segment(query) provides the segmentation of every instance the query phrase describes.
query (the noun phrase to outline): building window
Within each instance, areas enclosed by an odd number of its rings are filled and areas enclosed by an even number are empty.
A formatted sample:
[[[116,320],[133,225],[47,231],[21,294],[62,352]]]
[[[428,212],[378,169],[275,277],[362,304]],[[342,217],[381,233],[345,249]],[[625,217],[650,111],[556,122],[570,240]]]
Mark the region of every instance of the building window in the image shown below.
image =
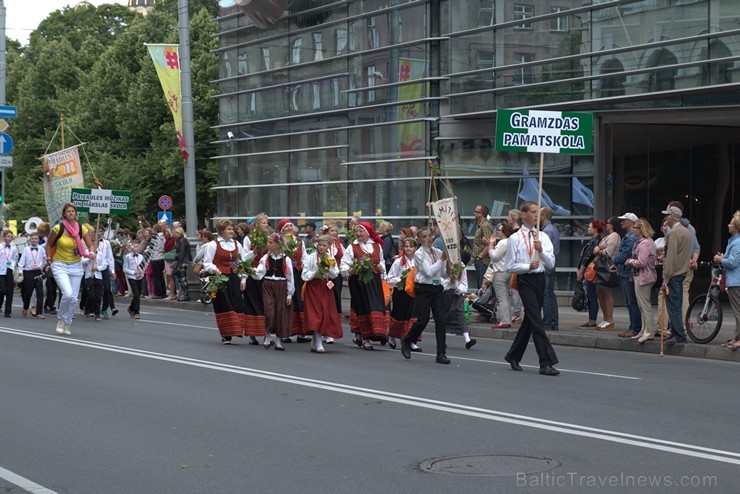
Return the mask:
[[[323,60],[323,47],[322,32],[312,33],[312,37],[314,45],[314,61]]]
[[[348,42],[348,33],[346,29],[337,29],[335,32],[335,55],[342,55],[347,48]]]
[[[623,74],[624,70],[623,64],[617,59],[612,59],[605,62],[601,67],[601,72],[605,74],[615,74],[612,76],[602,79],[601,84],[601,97],[606,97],[621,96],[625,94],[625,88],[626,76]]]
[[[534,83],[534,76],[533,67],[531,66],[522,66],[515,69],[513,84],[517,85],[530,84]],[[516,64],[523,64],[534,61],[534,53],[523,53],[515,52],[514,59]]]
[[[270,55],[270,48],[268,47],[262,47],[261,50],[263,62],[263,69],[266,70],[270,70],[271,68]]]
[[[295,85],[291,87],[291,109],[294,111],[300,111],[300,102],[301,84]]]
[[[317,110],[321,108],[320,88],[320,84],[317,82],[312,82],[312,109]]]
[[[240,75],[244,75],[248,74],[249,70],[248,65],[248,56],[246,51],[238,54],[237,67],[237,73]]]
[[[558,32],[567,32],[569,29],[569,19],[567,15],[551,18],[550,21],[550,30]],[[559,13],[568,10],[564,7],[552,7],[551,10],[552,13]]]
[[[292,45],[291,56],[291,64],[297,64],[301,63],[301,51],[303,38],[298,38],[293,41]]]
[[[478,26],[491,26],[495,24],[495,0],[480,0],[479,19]]]
[[[333,78],[331,82],[332,86],[332,103],[334,108],[339,107],[340,105],[340,82],[338,78]]]
[[[495,65],[495,52],[488,50],[481,50],[477,52],[478,61],[477,59],[477,69],[493,68]],[[478,79],[482,81],[489,82],[493,82],[494,78],[494,72],[484,72],[478,74]]]
[[[516,4],[514,6],[514,20],[525,20],[534,17],[534,5]],[[519,29],[525,29],[532,30],[532,22],[524,22],[516,26]]]
[[[369,49],[380,48],[379,36],[376,23],[376,17],[370,17],[367,19],[368,37],[368,41]]]
[[[249,94],[248,114],[252,116],[257,114],[256,113],[256,94],[257,93],[253,92]]]
[[[375,69],[375,65],[367,66],[367,87],[376,87],[376,78],[378,74]],[[371,91],[367,91],[367,102],[370,103],[375,101],[375,92],[370,90]]]
[[[357,37],[358,35],[358,31],[357,27],[359,21],[351,21],[349,24],[349,51],[352,52],[357,51],[359,45]]]

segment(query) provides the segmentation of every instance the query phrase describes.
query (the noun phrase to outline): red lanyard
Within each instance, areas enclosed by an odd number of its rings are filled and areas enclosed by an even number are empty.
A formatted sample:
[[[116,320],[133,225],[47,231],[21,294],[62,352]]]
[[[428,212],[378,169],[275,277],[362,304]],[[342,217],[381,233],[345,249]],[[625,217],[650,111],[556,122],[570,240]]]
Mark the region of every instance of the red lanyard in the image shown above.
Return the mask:
[[[534,248],[534,241],[530,244],[527,239],[527,234],[526,236],[522,229],[520,232],[521,232],[529,258],[531,261]],[[530,229],[529,231],[530,235],[532,232]]]

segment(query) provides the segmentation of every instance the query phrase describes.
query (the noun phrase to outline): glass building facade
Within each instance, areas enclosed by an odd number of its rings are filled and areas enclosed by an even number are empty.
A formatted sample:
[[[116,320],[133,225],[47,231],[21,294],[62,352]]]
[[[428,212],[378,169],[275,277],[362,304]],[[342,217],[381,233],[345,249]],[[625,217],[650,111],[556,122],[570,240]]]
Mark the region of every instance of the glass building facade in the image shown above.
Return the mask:
[[[682,199],[706,253],[720,251],[727,237],[725,223],[736,206],[740,165],[740,63],[740,2],[727,0],[287,0],[270,2],[271,12],[242,9],[231,0],[220,0],[219,35],[220,169],[218,216],[243,220],[265,210],[273,218],[290,217],[321,222],[359,215],[370,220],[388,220],[398,227],[425,223],[431,188],[429,162],[439,160],[452,186],[466,232],[474,234],[473,209],[478,202],[487,205],[495,222],[525,199],[536,199],[539,154],[495,151],[496,109],[521,108],[592,112],[594,116],[594,153],[583,156],[549,154],[544,158],[544,204],[552,206],[563,243],[558,262],[558,290],[569,291],[589,220],[631,211],[659,226],[662,210],[669,200]]]

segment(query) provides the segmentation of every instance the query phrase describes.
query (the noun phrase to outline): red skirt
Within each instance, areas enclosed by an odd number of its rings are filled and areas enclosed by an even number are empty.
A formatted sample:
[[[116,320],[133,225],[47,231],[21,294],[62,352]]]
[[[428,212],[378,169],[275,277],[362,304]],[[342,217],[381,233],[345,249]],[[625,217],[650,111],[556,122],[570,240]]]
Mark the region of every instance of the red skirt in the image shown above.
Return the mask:
[[[401,338],[405,336],[417,318],[413,316],[414,306],[414,298],[409,296],[402,290],[394,289],[392,295],[392,309],[390,314],[389,335],[395,338]]]
[[[341,324],[341,315],[337,313],[334,301],[334,292],[326,286],[326,280],[322,279],[313,279],[305,284],[304,313],[305,317],[304,324],[307,333],[317,333],[323,336],[339,339],[343,337],[343,332]]]
[[[388,327],[385,306],[385,299],[381,282],[380,275],[376,274],[373,279],[366,283],[359,281],[358,277],[353,275],[347,279],[351,297],[350,328],[353,333],[359,333],[363,339],[368,339],[374,341],[386,341],[388,337]]]

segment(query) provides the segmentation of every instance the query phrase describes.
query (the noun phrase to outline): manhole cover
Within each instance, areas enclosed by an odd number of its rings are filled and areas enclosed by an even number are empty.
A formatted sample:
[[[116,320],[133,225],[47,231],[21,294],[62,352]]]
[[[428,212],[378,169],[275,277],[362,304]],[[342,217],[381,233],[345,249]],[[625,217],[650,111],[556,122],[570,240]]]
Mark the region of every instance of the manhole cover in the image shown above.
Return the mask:
[[[542,472],[558,467],[560,463],[554,459],[523,456],[505,455],[475,455],[440,458],[427,460],[421,463],[420,467],[423,471],[442,474],[474,476],[513,476],[519,474],[530,474]]]

